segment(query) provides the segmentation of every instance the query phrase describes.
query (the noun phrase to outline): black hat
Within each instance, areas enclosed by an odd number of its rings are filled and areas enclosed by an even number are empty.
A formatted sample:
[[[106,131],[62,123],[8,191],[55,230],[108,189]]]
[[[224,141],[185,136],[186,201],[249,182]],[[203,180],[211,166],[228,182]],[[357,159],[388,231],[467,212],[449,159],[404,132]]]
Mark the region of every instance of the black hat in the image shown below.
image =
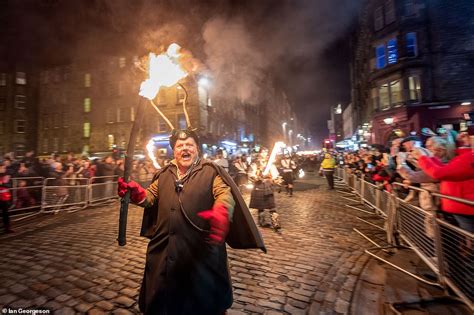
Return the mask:
[[[177,140],[184,140],[190,137],[194,139],[198,147],[199,147],[199,138],[197,134],[194,130],[187,128],[189,129],[174,129],[171,134],[170,139],[170,145],[173,150]]]
[[[400,145],[401,144],[411,141],[421,141],[421,139],[417,136],[409,136],[405,138],[401,141]]]

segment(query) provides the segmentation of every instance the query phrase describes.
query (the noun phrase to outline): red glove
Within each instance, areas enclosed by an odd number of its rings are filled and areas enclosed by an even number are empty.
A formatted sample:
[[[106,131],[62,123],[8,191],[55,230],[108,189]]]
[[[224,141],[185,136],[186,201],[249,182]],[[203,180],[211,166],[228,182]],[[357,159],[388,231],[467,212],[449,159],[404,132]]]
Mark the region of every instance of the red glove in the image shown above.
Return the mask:
[[[128,189],[130,190],[130,199],[133,203],[138,204],[142,202],[146,199],[146,190],[137,183],[135,181],[131,181],[127,183],[125,181],[121,176],[119,179],[118,177],[118,195],[123,198],[125,195]]]
[[[210,236],[210,242],[217,245],[223,243],[228,231],[229,227],[229,223],[228,212],[225,206],[221,204],[212,206],[214,207],[210,210],[206,210],[198,213],[199,216],[204,219],[209,221],[211,227]]]

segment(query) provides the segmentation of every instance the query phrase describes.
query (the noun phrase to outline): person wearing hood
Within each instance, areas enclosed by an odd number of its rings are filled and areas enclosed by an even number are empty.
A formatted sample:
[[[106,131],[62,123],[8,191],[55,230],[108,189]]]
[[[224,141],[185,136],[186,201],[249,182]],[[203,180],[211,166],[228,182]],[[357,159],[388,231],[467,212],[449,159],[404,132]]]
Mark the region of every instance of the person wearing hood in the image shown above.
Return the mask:
[[[233,303],[231,282],[225,242],[234,248],[260,248],[265,251],[262,239],[254,222],[236,185],[224,169],[213,162],[199,158],[199,140],[197,134],[191,129],[173,131],[170,140],[174,158],[168,165],[156,173],[150,185],[146,190],[134,181],[126,182],[120,177],[118,183],[118,194],[122,197],[130,189],[130,200],[141,207],[145,207],[141,235],[150,238],[146,256],[146,264],[139,297],[139,308],[145,314],[195,314],[218,315],[223,314]]]
[[[336,166],[336,161],[332,155],[328,153],[325,153],[323,161],[321,163],[321,170],[326,178],[328,184],[329,190],[333,190],[334,188],[334,173]]]

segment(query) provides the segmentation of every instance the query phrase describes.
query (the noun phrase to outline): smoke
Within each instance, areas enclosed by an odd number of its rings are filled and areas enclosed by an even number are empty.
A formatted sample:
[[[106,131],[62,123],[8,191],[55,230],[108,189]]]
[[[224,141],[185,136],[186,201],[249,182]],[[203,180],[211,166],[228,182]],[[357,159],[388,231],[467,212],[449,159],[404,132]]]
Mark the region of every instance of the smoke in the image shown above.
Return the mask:
[[[221,98],[227,98],[232,99],[236,97],[242,101],[252,104],[257,104],[260,100],[261,94],[260,87],[265,78],[265,70],[270,66],[270,60],[265,58],[264,51],[259,50],[251,33],[241,19],[226,20],[221,17],[216,17],[208,21],[203,28],[203,38],[205,43],[204,50],[207,56],[206,63],[209,68],[213,78],[214,92]]]

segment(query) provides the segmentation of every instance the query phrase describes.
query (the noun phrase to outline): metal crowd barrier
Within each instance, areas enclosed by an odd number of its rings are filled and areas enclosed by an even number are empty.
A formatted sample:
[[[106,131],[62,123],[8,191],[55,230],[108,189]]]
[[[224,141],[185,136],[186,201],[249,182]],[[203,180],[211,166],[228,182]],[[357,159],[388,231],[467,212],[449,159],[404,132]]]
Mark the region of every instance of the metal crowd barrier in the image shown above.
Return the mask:
[[[89,190],[89,205],[96,205],[100,204],[114,200],[118,198],[117,193],[117,184],[118,176],[102,176],[98,177],[93,177],[90,179]]]
[[[86,178],[65,178],[61,179],[51,178],[46,178],[44,182],[42,198],[41,212],[47,213],[52,212],[56,212],[66,210],[73,210],[86,208],[88,204],[88,196],[89,180]]]
[[[11,178],[12,186],[10,189],[12,196],[12,205],[9,213],[13,221],[19,221],[38,214],[41,210],[42,190],[44,182],[44,177],[19,177],[17,178]]]
[[[474,233],[470,233],[448,222],[437,217],[436,212],[425,210],[398,197],[396,188],[390,193],[344,170],[345,175],[338,172],[338,177],[343,179],[346,184],[352,189],[355,198],[342,197],[353,201],[359,197],[361,203],[375,209],[376,213],[384,219],[387,241],[391,245],[383,248],[359,231],[357,232],[377,246],[375,250],[397,247],[402,248],[398,244],[398,236],[435,272],[438,278],[438,282],[432,282],[409,272],[387,261],[366,249],[366,253],[423,282],[445,288],[449,286],[474,312],[474,261]],[[409,186],[410,190],[426,193],[433,197],[449,199],[474,207],[474,201],[454,197],[431,192],[421,188]],[[393,183],[394,186],[404,186],[399,183]],[[351,205],[346,205],[352,208],[357,208]],[[369,224],[370,222],[361,220]]]

